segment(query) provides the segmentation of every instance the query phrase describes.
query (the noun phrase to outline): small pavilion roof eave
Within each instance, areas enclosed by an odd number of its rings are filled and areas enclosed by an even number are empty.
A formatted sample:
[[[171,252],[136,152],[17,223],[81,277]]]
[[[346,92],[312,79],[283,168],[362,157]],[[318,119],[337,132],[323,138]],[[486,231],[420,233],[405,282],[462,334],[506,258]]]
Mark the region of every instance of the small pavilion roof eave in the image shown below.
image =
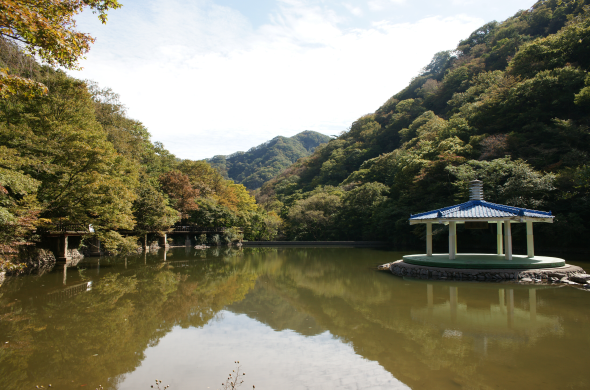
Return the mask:
[[[550,217],[546,217],[542,218],[534,217],[515,217],[479,218],[446,218],[420,219],[414,220],[410,219],[410,225],[424,224],[431,222],[431,223],[446,224],[451,221],[461,224],[467,222],[503,222],[507,220],[507,219],[514,223],[534,222],[538,222],[553,223],[554,216]]]
[[[551,212],[547,212],[491,203],[483,200],[471,200],[464,203],[410,216],[410,224],[433,222],[439,223],[450,222],[479,221],[487,221],[489,222],[510,220],[514,222],[545,222],[552,223],[554,218]]]

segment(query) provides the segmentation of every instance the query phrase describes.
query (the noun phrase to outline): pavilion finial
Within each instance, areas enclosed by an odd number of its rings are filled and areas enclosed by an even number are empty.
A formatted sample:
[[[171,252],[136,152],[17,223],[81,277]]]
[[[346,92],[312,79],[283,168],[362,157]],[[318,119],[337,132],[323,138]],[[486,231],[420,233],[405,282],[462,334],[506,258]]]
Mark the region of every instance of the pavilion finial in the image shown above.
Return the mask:
[[[470,199],[471,200],[483,200],[483,182],[479,180],[475,179],[477,180],[470,181],[469,185]]]

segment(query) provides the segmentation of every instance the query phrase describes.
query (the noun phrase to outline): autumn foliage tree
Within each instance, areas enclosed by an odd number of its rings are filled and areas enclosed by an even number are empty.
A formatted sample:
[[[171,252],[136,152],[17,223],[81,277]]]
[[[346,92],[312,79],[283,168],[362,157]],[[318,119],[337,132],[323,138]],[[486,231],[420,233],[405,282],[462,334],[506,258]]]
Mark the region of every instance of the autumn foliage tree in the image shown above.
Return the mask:
[[[0,0],[0,37],[17,42],[28,54],[36,56],[46,63],[51,66],[61,66],[68,69],[77,69],[79,61],[89,50],[94,38],[88,34],[77,31],[75,17],[86,8],[97,14],[102,23],[107,23],[107,10],[120,8],[121,4],[116,0]],[[23,91],[33,96],[47,93],[46,86],[36,81],[10,73],[7,67],[0,71],[0,97],[6,97]]]
[[[199,195],[199,190],[194,188],[191,184],[189,177],[176,169],[160,176],[160,181],[165,193],[169,196],[173,208],[181,213],[181,218],[184,219],[188,218],[190,212],[199,208],[196,200]]]

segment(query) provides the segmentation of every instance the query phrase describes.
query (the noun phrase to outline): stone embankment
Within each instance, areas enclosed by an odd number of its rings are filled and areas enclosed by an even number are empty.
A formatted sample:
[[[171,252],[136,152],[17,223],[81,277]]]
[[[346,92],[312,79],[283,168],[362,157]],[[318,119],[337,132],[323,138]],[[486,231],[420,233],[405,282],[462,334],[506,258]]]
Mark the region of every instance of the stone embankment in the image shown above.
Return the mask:
[[[26,266],[24,272],[27,273],[37,272],[41,270],[49,270],[55,265],[56,259],[53,252],[49,250],[40,248],[30,247],[23,251],[21,251],[18,263],[24,263]],[[68,252],[70,256],[76,255],[76,258],[81,257],[76,249],[74,254],[73,250]]]
[[[586,273],[581,267],[571,265],[567,265],[563,267],[539,269],[524,269],[520,270],[510,269],[458,269],[430,267],[410,264],[403,262],[403,259],[398,261],[381,265],[378,269],[390,272],[397,276],[414,278],[419,279],[453,280],[492,282],[509,281],[524,283],[561,283],[581,286],[590,289],[590,275]]]

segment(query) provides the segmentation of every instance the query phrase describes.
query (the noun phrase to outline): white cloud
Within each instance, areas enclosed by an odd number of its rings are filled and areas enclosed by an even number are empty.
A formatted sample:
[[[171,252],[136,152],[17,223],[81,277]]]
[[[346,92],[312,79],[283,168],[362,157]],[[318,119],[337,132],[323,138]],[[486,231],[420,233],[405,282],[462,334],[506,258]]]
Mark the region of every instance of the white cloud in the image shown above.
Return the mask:
[[[368,5],[370,9],[375,11],[379,11],[385,8],[386,4],[386,1],[382,0],[372,0],[368,2]]]
[[[406,3],[406,0],[369,0],[368,5],[371,10],[378,11],[382,10],[386,8],[392,4],[398,4],[398,5]]]
[[[462,6],[460,7],[471,6],[486,8],[492,6],[493,8],[508,9],[508,5],[512,11],[511,14],[515,13],[519,9],[527,9],[535,4],[535,0],[512,0],[508,1],[504,0],[497,0],[492,2],[488,0],[451,0],[451,4],[454,6]]]
[[[131,115],[147,125],[155,140],[161,141],[181,158],[201,158],[248,149],[277,135],[289,136],[308,129],[336,135],[360,116],[373,111],[408,82],[429,61],[435,52],[453,48],[457,42],[483,23],[481,19],[462,16],[448,18],[432,17],[413,23],[395,24],[384,20],[368,28],[347,30],[341,27],[339,17],[329,9],[307,6],[300,1],[282,1],[268,24],[255,28],[237,11],[205,1],[187,4],[172,2],[163,8],[153,4],[148,17],[131,14],[119,21],[113,16],[109,22],[109,36],[100,36],[84,65],[86,69],[77,77],[93,79],[119,92]]]
[[[351,13],[356,16],[362,16],[363,14],[363,12],[361,8],[360,7],[356,7],[350,4],[347,3],[343,5],[348,9],[348,11]]]

